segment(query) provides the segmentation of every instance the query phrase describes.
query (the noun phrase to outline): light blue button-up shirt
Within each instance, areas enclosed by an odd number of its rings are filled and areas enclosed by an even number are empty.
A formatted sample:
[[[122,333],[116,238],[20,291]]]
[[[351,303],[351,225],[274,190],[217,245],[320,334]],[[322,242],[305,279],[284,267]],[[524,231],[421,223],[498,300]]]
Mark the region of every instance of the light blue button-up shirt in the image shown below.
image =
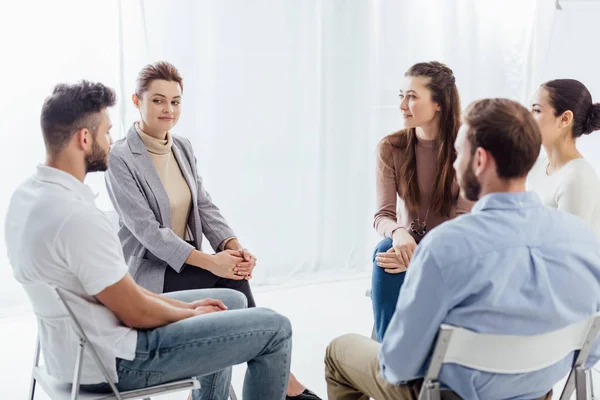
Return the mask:
[[[424,376],[439,327],[444,323],[484,333],[524,335],[540,334],[561,328],[587,317],[600,310],[600,247],[593,232],[575,216],[543,206],[535,193],[495,193],[484,196],[475,205],[472,212],[445,223],[430,232],[419,245],[410,264],[394,316],[387,330],[379,356],[383,378],[395,384]],[[453,364],[444,364],[439,377],[443,385],[452,389],[465,399],[534,399],[542,396],[567,374],[575,356],[571,355],[554,365],[536,372],[506,375],[486,373]],[[597,342],[588,363],[595,364],[600,356]]]

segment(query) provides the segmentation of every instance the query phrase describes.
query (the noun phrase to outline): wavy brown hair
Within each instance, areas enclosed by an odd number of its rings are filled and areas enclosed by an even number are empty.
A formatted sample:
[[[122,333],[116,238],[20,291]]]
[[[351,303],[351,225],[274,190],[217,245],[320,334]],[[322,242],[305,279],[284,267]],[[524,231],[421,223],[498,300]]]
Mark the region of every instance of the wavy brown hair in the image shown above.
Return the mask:
[[[429,78],[427,86],[431,93],[432,101],[440,104],[440,132],[436,140],[438,156],[437,158],[436,177],[430,205],[430,210],[449,217],[455,198],[452,192],[452,187],[455,177],[455,173],[452,166],[456,156],[454,144],[460,125],[460,100],[453,72],[450,68],[440,62],[425,62],[413,65],[405,74],[406,77],[424,77]],[[386,136],[382,141],[388,141],[391,146],[404,151],[404,161],[399,171],[400,185],[400,194],[409,210],[413,212],[419,212],[421,196],[418,184],[416,165],[416,151],[417,137],[415,128],[409,128]],[[382,159],[384,168],[390,166]]]

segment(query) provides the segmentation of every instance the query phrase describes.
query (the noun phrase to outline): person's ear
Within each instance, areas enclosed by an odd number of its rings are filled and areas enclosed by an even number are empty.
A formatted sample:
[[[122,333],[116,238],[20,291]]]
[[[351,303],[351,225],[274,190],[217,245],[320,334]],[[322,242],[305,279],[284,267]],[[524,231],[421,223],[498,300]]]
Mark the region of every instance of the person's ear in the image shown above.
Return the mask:
[[[132,101],[135,107],[139,109],[140,105],[140,100],[137,94],[133,93],[135,94],[132,94]]]
[[[87,128],[83,128],[76,132],[73,138],[73,139],[77,144],[78,148],[87,152],[91,147],[93,142],[92,134],[91,133]]]
[[[481,147],[477,147],[472,158],[472,166],[475,176],[479,177],[489,166],[490,156],[488,152]]]
[[[566,110],[560,117],[559,124],[559,128],[566,128],[571,126],[573,122],[574,116],[573,112],[570,110]]]

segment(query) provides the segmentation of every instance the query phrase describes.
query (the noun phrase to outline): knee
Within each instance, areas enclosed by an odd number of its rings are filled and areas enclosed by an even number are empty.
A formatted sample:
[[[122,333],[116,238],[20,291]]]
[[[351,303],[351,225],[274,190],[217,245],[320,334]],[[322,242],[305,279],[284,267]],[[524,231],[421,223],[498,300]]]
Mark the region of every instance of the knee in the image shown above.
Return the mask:
[[[231,289],[219,289],[219,293],[216,297],[220,300],[227,306],[229,310],[242,309],[247,308],[247,303],[248,303],[246,295],[238,291]]]
[[[344,357],[344,354],[354,351],[354,347],[353,343],[356,343],[357,339],[361,339],[361,336],[357,334],[345,334],[331,341],[326,350],[325,356],[325,360],[326,370],[329,372],[333,371],[337,368],[335,366],[338,362],[338,361]]]
[[[292,334],[292,326],[290,320],[286,317],[270,309],[266,308],[256,308],[254,309],[261,321],[261,325],[263,329],[267,329],[275,331],[283,338],[291,338]]]
[[[376,258],[377,253],[382,253],[386,252],[392,248],[393,247],[393,243],[392,239],[388,238],[386,238],[379,242],[375,248],[373,255],[373,261],[375,261],[375,256]]]
[[[245,294],[237,291],[233,291],[232,298],[230,301],[232,302],[232,309],[242,309],[247,308],[248,302],[247,298]]]

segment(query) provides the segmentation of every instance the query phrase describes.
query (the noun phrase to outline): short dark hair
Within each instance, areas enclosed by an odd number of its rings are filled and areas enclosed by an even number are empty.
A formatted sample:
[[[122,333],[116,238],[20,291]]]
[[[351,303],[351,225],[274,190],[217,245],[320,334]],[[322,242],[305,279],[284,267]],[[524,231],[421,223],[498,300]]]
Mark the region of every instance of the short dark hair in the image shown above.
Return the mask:
[[[179,84],[179,85],[183,91],[183,79],[175,66],[168,62],[164,61],[160,61],[146,65],[139,73],[136,82],[135,95],[140,96],[147,91],[151,83],[155,80],[160,80],[173,81]]]
[[[548,81],[540,86],[547,90],[550,104],[555,109],[555,116],[559,116],[569,109],[573,114],[573,123],[572,136],[576,138],[595,131],[600,130],[600,103],[592,103],[592,97],[588,89],[579,81],[572,79],[559,79]]]
[[[498,176],[504,179],[522,178],[526,176],[533,166],[539,155],[541,146],[541,133],[539,128],[529,111],[522,105],[512,100],[495,98],[476,101],[468,107],[464,116],[464,122],[468,126],[467,137],[470,143],[472,154],[480,147],[491,153],[496,163]]]
[[[60,152],[76,132],[85,128],[96,134],[100,121],[99,112],[108,107],[114,106],[116,102],[116,96],[114,90],[100,83],[94,83],[83,80],[74,84],[59,84],[54,87],[52,94],[45,99],[41,114],[41,127],[46,147],[49,152],[56,153]]]

